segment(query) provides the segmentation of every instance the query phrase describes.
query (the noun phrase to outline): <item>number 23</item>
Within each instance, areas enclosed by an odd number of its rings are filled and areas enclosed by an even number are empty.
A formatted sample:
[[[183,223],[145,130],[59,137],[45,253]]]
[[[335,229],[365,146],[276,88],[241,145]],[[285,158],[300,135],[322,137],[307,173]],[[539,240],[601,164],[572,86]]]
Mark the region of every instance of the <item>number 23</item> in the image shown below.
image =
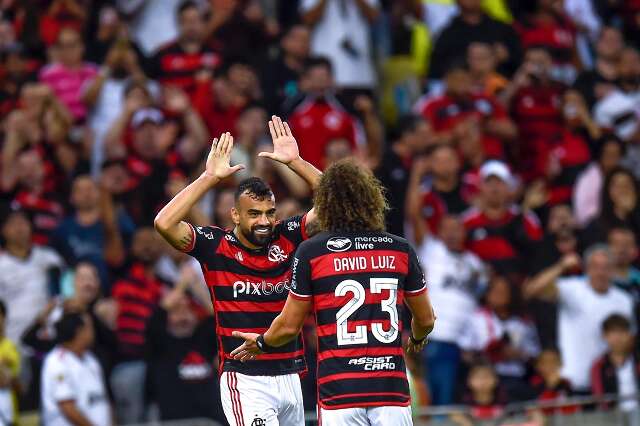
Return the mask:
[[[366,293],[365,289],[361,283],[354,280],[349,279],[340,282],[335,289],[335,296],[340,297],[344,296],[348,293],[352,293],[354,297],[350,300],[336,313],[337,339],[337,344],[340,346],[346,345],[363,344],[368,344],[367,325],[357,325],[354,332],[349,332],[347,320],[354,313],[365,303]],[[382,293],[382,290],[389,290],[389,297],[381,302],[381,306],[382,310],[388,313],[390,318],[390,330],[384,331],[382,322],[372,322],[372,333],[377,340],[383,343],[391,343],[397,339],[399,331],[399,326],[397,306],[397,293],[398,279],[394,278],[370,278],[370,289],[371,293]]]

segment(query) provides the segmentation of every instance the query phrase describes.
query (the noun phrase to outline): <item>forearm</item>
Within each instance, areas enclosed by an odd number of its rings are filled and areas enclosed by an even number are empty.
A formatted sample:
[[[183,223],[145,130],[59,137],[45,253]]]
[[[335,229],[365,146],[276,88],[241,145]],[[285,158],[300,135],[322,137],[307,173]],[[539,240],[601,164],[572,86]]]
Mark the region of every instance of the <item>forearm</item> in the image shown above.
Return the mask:
[[[198,148],[202,149],[205,145],[209,137],[208,131],[202,119],[198,113],[192,108],[188,108],[184,114],[184,123],[186,131],[197,144]]]
[[[365,0],[355,0],[355,2],[358,7],[367,20],[371,22],[375,20],[378,17],[379,13],[377,8],[373,7]]]
[[[100,92],[104,84],[110,73],[109,68],[105,66],[84,91],[81,98],[83,103],[91,108],[95,104],[98,98]]]
[[[162,208],[156,217],[154,223],[156,227],[159,231],[168,229],[178,224],[189,215],[194,206],[202,197],[205,193],[217,184],[218,179],[203,173],[203,174],[177,194],[166,206]]]
[[[286,321],[282,314],[275,318],[270,327],[264,334],[264,339],[266,344],[273,347],[280,347],[293,340],[301,332],[302,324],[298,325],[293,324],[289,321]]]
[[[411,321],[411,327],[412,335],[415,339],[420,340],[424,338],[429,334],[430,334],[434,327],[434,325],[426,326],[426,327],[421,325],[416,321],[413,318]]]
[[[105,142],[108,144],[117,144],[122,142],[122,139],[129,122],[131,118],[131,113],[125,109],[116,120],[115,119],[105,136]]]
[[[124,262],[125,254],[124,244],[119,230],[116,213],[111,195],[103,191],[101,198],[102,209],[105,234],[105,240],[104,253],[105,261],[111,266],[119,266]]]
[[[377,115],[373,112],[367,112],[363,118],[363,122],[367,143],[367,153],[373,169],[379,164],[382,157],[384,133],[384,130],[382,124]]]
[[[318,187],[322,174],[323,173],[310,163],[300,157],[296,160],[292,160],[288,165],[289,168],[299,176],[306,181],[309,186],[314,190]]]
[[[92,424],[77,408],[74,401],[59,403],[60,408],[66,420],[70,423],[75,426],[92,426]]]
[[[302,20],[305,25],[313,26],[321,19],[324,13],[327,2],[327,0],[320,0],[316,6],[310,9],[301,16]]]
[[[564,271],[563,265],[559,262],[554,265],[544,270],[532,278],[524,287],[523,295],[525,299],[536,297],[540,296],[554,288],[556,280],[561,276]]]

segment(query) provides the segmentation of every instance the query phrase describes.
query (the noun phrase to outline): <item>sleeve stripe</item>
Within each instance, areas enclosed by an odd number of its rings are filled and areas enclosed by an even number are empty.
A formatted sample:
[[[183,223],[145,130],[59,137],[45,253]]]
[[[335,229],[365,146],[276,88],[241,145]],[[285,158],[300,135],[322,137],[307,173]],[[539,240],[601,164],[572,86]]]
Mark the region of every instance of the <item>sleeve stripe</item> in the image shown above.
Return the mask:
[[[196,235],[195,230],[192,224],[188,223],[187,223],[189,226],[191,230],[192,234],[192,240],[189,246],[185,248],[182,250],[184,253],[188,253],[192,251],[195,247],[196,239]]]
[[[405,289],[405,294],[409,295],[410,296],[415,296],[421,294],[427,290],[427,285],[425,284],[424,286],[419,289],[410,291],[406,290]]]
[[[291,295],[294,299],[301,300],[308,300],[313,296],[311,295],[303,295],[296,293],[292,290],[289,290],[289,295]]]

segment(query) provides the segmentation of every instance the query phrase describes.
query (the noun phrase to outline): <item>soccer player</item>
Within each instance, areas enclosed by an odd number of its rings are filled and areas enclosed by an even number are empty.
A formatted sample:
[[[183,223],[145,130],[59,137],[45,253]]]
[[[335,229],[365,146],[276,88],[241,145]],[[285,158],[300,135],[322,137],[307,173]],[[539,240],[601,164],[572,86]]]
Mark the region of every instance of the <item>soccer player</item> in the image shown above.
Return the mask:
[[[235,206],[230,210],[235,228],[231,231],[212,226],[198,227],[182,221],[196,202],[221,180],[242,169],[242,165],[230,166],[233,139],[228,132],[214,140],[203,174],[173,198],[158,214],[155,220],[155,228],[174,247],[188,253],[200,261],[212,298],[216,319],[221,375],[221,396],[223,408],[228,421],[232,426],[267,425],[305,425],[299,373],[307,369],[300,335],[270,354],[258,356],[255,363],[245,364],[233,359],[229,353],[243,341],[231,336],[232,330],[262,333],[283,308],[291,285],[290,272],[294,251],[307,235],[307,229],[315,215],[313,209],[304,216],[276,222],[275,215],[276,211],[274,195],[268,185],[258,178],[250,178],[240,183],[235,193]],[[274,116],[269,123],[274,147],[274,152],[263,152],[258,155],[286,164],[313,187],[317,186],[321,173],[308,163],[300,158],[297,143],[287,124]]]
[[[244,338],[245,342],[231,353],[237,360],[248,361],[276,352],[298,335],[308,313],[312,308],[316,316],[318,347],[319,416],[322,425],[412,425],[409,390],[402,347],[403,307],[407,305],[412,314],[411,331],[406,350],[417,352],[422,349],[436,319],[426,292],[426,283],[416,255],[406,239],[384,232],[384,216],[386,204],[380,184],[370,173],[352,162],[343,160],[326,169],[316,190],[314,206],[321,234],[301,244],[294,258],[291,289],[284,309],[264,334],[234,331],[233,335]]]

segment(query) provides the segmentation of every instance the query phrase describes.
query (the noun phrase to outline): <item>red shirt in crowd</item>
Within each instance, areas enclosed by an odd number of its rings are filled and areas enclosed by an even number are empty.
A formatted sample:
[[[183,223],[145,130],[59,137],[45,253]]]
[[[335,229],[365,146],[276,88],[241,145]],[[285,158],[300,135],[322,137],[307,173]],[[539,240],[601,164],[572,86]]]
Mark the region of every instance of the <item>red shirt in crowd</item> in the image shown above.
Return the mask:
[[[578,176],[591,159],[591,155],[589,147],[583,136],[569,130],[564,130],[551,140],[536,140],[534,144],[537,176],[548,176],[549,168],[558,168],[557,172],[552,175],[548,182],[547,188],[549,192],[548,205],[554,205],[571,202],[573,188]]]
[[[158,79],[161,84],[175,86],[183,90],[193,98],[196,88],[196,81],[195,76],[197,72],[206,69],[212,70],[218,67],[221,63],[221,57],[219,53],[211,47],[205,45],[198,53],[187,53],[177,41],[175,41],[159,49],[153,58],[151,70],[155,75],[151,76]]]
[[[112,295],[118,303],[118,314],[116,322],[116,333],[119,345],[120,355],[127,359],[139,359],[144,355],[145,337],[147,322],[159,302],[163,283],[155,278],[148,278],[145,272],[145,267],[141,264],[134,264],[126,277],[117,281],[114,285]]]
[[[554,22],[542,22],[538,20],[522,23],[515,23],[514,27],[520,38],[523,50],[526,50],[533,47],[544,47],[549,50],[555,62],[560,63],[568,63],[572,60],[575,43],[576,33],[576,29],[570,19],[564,16],[559,16]]]
[[[217,137],[222,133],[228,131],[235,135],[235,126],[238,118],[243,110],[243,106],[239,105],[235,105],[224,107],[217,102],[213,88],[213,82],[209,80],[195,82],[195,91],[192,98],[193,105],[204,121],[211,135]]]
[[[543,231],[537,218],[533,213],[523,213],[515,206],[506,211],[500,219],[490,219],[482,210],[475,208],[470,209],[463,217],[463,221],[467,234],[467,248],[474,253],[484,261],[492,265],[497,272],[503,274],[519,274],[522,270],[522,262],[533,248],[533,244],[542,238]]]
[[[326,147],[333,139],[346,139],[351,145],[352,149],[356,148],[357,132],[356,121],[336,102],[329,100],[314,100],[310,98],[300,103],[288,117],[288,122],[293,133],[297,137],[301,157],[320,169],[325,168],[324,160]]]
[[[450,131],[458,124],[471,117],[475,117],[481,121],[490,120],[505,120],[509,118],[506,111],[494,98],[481,94],[473,94],[466,100],[457,100],[446,94],[429,100],[419,101],[417,108],[420,114],[432,124],[433,128],[436,132]],[[482,142],[487,157],[494,158],[502,158],[504,155],[504,149],[502,141],[497,137],[483,133]]]

